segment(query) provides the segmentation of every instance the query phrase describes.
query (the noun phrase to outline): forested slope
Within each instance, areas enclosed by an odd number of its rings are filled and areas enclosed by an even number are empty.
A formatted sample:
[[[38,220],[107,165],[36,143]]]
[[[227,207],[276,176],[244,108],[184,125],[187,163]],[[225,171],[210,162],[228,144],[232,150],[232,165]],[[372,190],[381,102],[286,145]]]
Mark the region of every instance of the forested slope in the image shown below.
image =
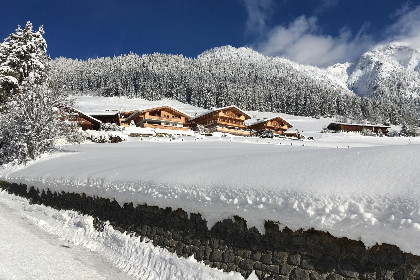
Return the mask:
[[[207,51],[195,58],[187,58],[183,56],[156,53],[140,56],[133,54],[102,58],[90,59],[86,61],[63,58],[57,58],[52,63],[52,79],[59,85],[64,85],[73,94],[90,94],[108,96],[117,96],[140,97],[150,100],[156,100],[164,97],[176,99],[180,101],[205,108],[218,107],[234,104],[246,110],[253,110],[277,112],[306,116],[329,116],[340,115],[356,120],[368,119],[375,122],[406,123],[416,123],[420,100],[411,96],[407,98],[392,98],[381,95],[361,97],[357,95],[347,87],[347,81],[325,69],[298,64],[283,58],[265,56],[247,48],[237,48],[226,46]]]

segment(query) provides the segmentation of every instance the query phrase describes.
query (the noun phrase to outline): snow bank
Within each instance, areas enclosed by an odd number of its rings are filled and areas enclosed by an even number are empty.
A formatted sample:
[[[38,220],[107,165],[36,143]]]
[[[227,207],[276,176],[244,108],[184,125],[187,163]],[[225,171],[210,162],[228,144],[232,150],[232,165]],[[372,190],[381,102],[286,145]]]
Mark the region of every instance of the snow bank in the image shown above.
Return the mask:
[[[136,279],[203,279],[207,280],[214,279],[245,279],[238,273],[226,273],[197,262],[193,257],[187,259],[178,257],[174,254],[170,253],[164,249],[155,246],[147,240],[141,241],[139,237],[135,237],[115,230],[107,223],[102,232],[98,232],[93,225],[93,217],[85,215],[81,215],[73,211],[58,211],[54,209],[40,205],[29,205],[27,200],[8,194],[4,191],[0,191],[0,201],[13,209],[33,222],[33,224],[52,234],[59,236],[65,240],[98,253],[117,267]]]
[[[201,213],[211,226],[217,221],[237,215],[246,219],[249,226],[254,226],[263,231],[264,220],[277,221],[293,229],[310,228],[327,231],[336,236],[363,240],[369,247],[377,242],[397,245],[404,251],[420,255],[420,245],[417,240],[420,236],[420,175],[420,145],[378,146],[342,149],[295,145],[261,145],[223,141],[202,141],[186,140],[167,142],[140,141],[115,144],[96,144],[84,145],[47,160],[41,160],[15,172],[3,170],[2,178],[10,182],[16,182],[59,191],[75,192],[115,199],[121,204],[128,202],[166,207],[181,208],[190,213]],[[297,141],[288,141],[292,143],[304,143]]]

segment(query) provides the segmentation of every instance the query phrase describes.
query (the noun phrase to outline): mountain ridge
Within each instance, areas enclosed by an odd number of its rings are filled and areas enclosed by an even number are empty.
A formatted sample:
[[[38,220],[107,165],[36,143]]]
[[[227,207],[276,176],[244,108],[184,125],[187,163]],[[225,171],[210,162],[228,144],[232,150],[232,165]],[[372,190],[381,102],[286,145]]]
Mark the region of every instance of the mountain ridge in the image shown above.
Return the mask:
[[[274,57],[266,56],[250,48],[244,47],[235,48],[229,45],[210,49],[197,56],[197,59],[214,59],[219,60],[240,59],[247,59],[253,62],[258,61],[273,62],[283,64],[287,64],[291,67],[304,73],[312,73],[314,77],[328,79],[334,85],[339,86],[350,91],[359,96],[363,96],[371,97],[377,94],[376,89],[387,80],[391,79],[392,83],[399,84],[404,87],[402,94],[406,96],[420,97],[420,90],[418,85],[420,84],[420,50],[412,48],[407,44],[399,42],[390,42],[392,43],[382,44],[363,54],[357,62],[340,63],[324,68],[308,65],[304,65],[282,57]],[[407,81],[406,76],[414,78],[414,82]],[[393,75],[392,71],[398,71],[397,75]]]

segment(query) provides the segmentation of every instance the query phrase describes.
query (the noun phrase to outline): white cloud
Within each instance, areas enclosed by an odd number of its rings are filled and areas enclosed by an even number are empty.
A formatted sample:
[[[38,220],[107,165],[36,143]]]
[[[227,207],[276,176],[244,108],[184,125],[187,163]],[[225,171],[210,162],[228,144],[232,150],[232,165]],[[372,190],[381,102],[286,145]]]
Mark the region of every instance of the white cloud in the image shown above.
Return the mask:
[[[363,28],[354,36],[345,28],[342,29],[337,37],[321,34],[316,17],[310,17],[300,16],[287,26],[280,25],[272,29],[268,34],[267,38],[261,42],[255,44],[253,47],[264,54],[271,56],[282,56],[300,63],[318,66],[326,66],[341,62],[353,61],[358,58],[360,54],[372,47],[373,43],[371,37],[367,35],[363,32]]]
[[[340,0],[321,0],[321,3],[319,7],[315,9],[315,14],[319,14],[333,7],[337,6]]]
[[[299,63],[320,66],[328,66],[337,63],[354,62],[365,52],[370,50],[377,45],[394,41],[404,42],[415,48],[420,48],[420,5],[413,8],[407,1],[390,17],[396,21],[377,33],[375,37],[365,32],[367,26],[362,26],[358,32],[354,34],[344,27],[340,30],[338,36],[333,36],[323,33],[317,22],[317,17],[313,16],[309,17],[302,15],[296,18],[290,23],[276,26],[270,29],[266,24],[267,16],[274,4],[273,0],[243,0],[248,13],[248,18],[246,24],[247,32],[257,36],[257,41],[249,47],[269,56],[282,56]],[[323,11],[337,5],[340,0],[322,0],[320,6],[313,12],[318,15]]]
[[[402,10],[399,10],[398,15],[396,22],[387,28],[386,33],[387,38],[383,41],[399,41],[404,42],[408,44],[414,48],[420,48],[420,5],[415,8],[410,10],[408,10],[405,5]]]
[[[273,0],[243,0],[244,3],[247,10],[248,16],[246,24],[248,34],[249,33],[254,34],[262,32],[266,29],[266,20],[270,9],[274,4]]]

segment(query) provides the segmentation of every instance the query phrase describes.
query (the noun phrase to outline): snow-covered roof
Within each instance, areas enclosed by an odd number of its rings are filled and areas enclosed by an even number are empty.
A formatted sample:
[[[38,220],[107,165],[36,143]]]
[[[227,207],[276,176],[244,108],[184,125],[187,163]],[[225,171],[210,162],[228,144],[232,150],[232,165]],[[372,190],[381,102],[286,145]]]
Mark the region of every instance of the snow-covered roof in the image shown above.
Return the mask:
[[[95,122],[99,124],[103,123],[102,122],[102,121],[93,117],[89,114],[83,112],[77,109],[73,108],[69,109],[73,112],[77,113],[80,116],[87,119],[88,120]]]
[[[354,126],[371,127],[377,127],[386,128],[390,128],[391,126],[384,125],[380,124],[374,124],[364,123],[366,124],[358,123],[354,123],[338,122],[331,122],[331,124],[344,125],[350,126]]]
[[[272,120],[277,119],[279,118],[283,120],[283,122],[287,123],[289,127],[294,127],[291,124],[282,117],[280,116],[273,116],[275,117],[265,118],[256,118],[258,119],[253,118],[246,121],[246,123],[249,127],[250,126],[266,122]]]
[[[164,106],[168,106],[177,110],[189,116],[193,116],[208,111],[208,110],[188,104],[183,103],[176,100],[170,99],[165,99],[154,101],[147,100],[140,98],[112,97],[88,96],[77,96],[75,99],[75,107],[80,110],[86,112],[95,112],[102,111],[100,112],[113,111],[124,112],[135,111],[140,110],[138,111]]]
[[[139,113],[144,112],[151,111],[159,109],[168,108],[171,110],[175,111],[184,116],[188,118],[192,117],[191,116],[171,106],[162,105],[164,106],[162,106],[151,108],[141,110],[137,110],[128,117],[127,117],[125,121],[129,121],[131,119],[136,115]]]
[[[231,106],[227,106],[218,108],[214,108],[211,110],[206,111],[208,112],[204,112],[191,118],[191,121],[197,119],[210,113],[219,111],[231,108],[238,110],[243,113],[246,117],[251,118],[247,113],[239,108],[235,105],[229,105]]]
[[[117,111],[111,111],[105,112],[101,111],[99,112],[88,112],[84,113],[87,114],[91,116],[95,115],[96,116],[114,116],[119,114],[119,112]]]

